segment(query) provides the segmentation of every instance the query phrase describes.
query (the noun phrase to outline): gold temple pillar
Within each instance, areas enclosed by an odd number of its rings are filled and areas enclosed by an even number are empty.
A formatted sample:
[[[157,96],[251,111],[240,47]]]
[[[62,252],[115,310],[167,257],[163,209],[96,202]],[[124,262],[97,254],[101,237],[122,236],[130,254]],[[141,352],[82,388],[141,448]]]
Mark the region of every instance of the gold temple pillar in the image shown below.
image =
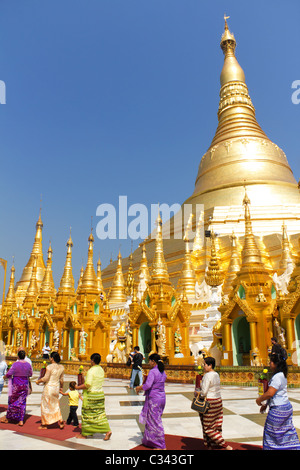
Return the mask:
[[[49,338],[49,345],[52,350],[53,344],[53,331],[54,330],[50,331]]]
[[[285,324],[286,328],[286,347],[288,355],[287,362],[288,365],[292,365],[292,360],[293,354],[296,349],[294,345],[295,345],[294,320],[293,318],[286,318]]]
[[[80,330],[76,329],[74,331],[74,342],[73,347],[74,347],[77,354],[78,354],[79,346],[79,331]]]
[[[8,336],[7,343],[8,345],[12,345],[11,340],[12,342],[12,330],[10,327],[8,330]]]
[[[253,350],[257,348],[257,325],[255,321],[250,321],[252,322],[249,322],[250,331],[251,349]]]
[[[30,349],[31,340],[33,332],[33,330],[29,330],[28,335],[28,343],[27,345]]]
[[[132,331],[132,346],[133,348],[138,345],[138,328],[139,330],[138,326],[135,326]]]
[[[173,357],[174,353],[174,346],[173,344],[174,340],[173,335],[172,326],[167,324],[166,327],[166,355],[170,358],[171,354]]]
[[[232,323],[229,319],[223,326],[223,340],[224,338],[223,347],[223,358],[221,361],[222,365],[232,365],[233,361],[233,357],[232,344],[231,333]]]
[[[149,326],[151,327],[151,351],[155,352],[156,350],[156,344],[155,329],[156,325],[152,323],[151,325],[149,322]]]

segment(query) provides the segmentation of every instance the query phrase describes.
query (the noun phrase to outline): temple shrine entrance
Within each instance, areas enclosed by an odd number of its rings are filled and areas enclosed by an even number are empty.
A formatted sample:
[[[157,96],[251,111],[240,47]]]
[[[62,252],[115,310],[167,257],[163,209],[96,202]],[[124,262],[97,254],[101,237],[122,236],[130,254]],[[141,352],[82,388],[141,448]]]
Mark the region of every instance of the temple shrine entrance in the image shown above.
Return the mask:
[[[249,324],[245,316],[245,315],[237,317],[233,322],[232,327],[232,336],[233,358],[233,366],[245,366],[250,365],[250,352],[251,346],[250,331]]]
[[[148,322],[143,322],[145,323],[142,323],[139,329],[138,338],[138,346],[140,347],[140,351],[144,356],[146,362],[148,362],[148,357],[151,350],[151,327],[150,327]],[[134,344],[133,347],[135,346]]]

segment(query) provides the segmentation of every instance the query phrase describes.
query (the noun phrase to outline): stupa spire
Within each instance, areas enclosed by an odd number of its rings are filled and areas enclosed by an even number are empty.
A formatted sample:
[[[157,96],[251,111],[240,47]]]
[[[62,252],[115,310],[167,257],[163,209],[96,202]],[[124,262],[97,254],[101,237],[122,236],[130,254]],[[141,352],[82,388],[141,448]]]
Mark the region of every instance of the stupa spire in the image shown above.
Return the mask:
[[[126,295],[125,292],[125,285],[122,268],[122,258],[121,253],[119,250],[117,268],[115,276],[110,290],[108,299],[110,304],[118,303],[122,303],[127,301]]]
[[[224,282],[222,289],[223,294],[225,295],[229,293],[232,288],[232,282],[236,275],[239,271],[240,270],[241,262],[239,252],[237,246],[237,239],[235,234],[233,230],[231,237],[230,236],[231,242],[231,255]]]
[[[60,286],[58,292],[58,294],[67,294],[74,295],[75,293],[74,284],[74,280],[72,270],[72,252],[73,242],[71,237],[71,233],[66,245],[67,247],[66,263],[65,261],[64,271],[61,279]]]
[[[187,226],[184,238],[185,246],[185,254],[181,272],[178,284],[178,288],[179,292],[184,293],[189,298],[195,298],[195,291],[196,277],[192,262],[190,249],[189,246],[190,241],[189,238],[189,231],[191,227],[193,214],[191,214]]]
[[[30,281],[26,295],[24,301],[24,303],[28,301],[29,300],[35,300],[37,299],[38,291],[39,291],[37,281],[37,255],[35,255],[31,278]]]
[[[97,278],[94,267],[93,260],[93,252],[94,238],[91,230],[91,233],[88,239],[89,244],[88,251],[88,258],[87,263],[82,279],[81,286],[77,293],[93,293],[98,294],[98,283]]]
[[[218,125],[214,136],[208,149],[201,159],[195,185],[195,189],[192,197],[200,198],[206,209],[212,206],[221,205],[238,205],[242,194],[243,181],[246,181],[254,205],[263,205],[260,197],[254,198],[253,193],[262,192],[267,185],[268,190],[264,202],[272,204],[281,197],[278,193],[278,184],[283,185],[286,196],[291,202],[300,197],[296,181],[283,151],[269,139],[256,120],[255,110],[249,94],[244,72],[236,57],[236,41],[234,35],[229,29],[227,21],[229,17],[225,15],[225,26],[220,45],[224,55],[224,61],[220,76],[220,96],[218,112]]]
[[[214,231],[212,229],[211,231],[210,237],[211,241],[211,254],[209,263],[208,268],[205,274],[205,280],[206,284],[211,286],[212,287],[216,287],[222,284],[223,280],[223,274],[221,270],[217,254],[215,239],[216,239],[216,235]]]
[[[169,281],[169,276],[166,262],[165,261],[163,247],[162,224],[162,220],[160,215],[160,211],[158,211],[158,216],[156,221],[157,229],[156,233],[155,252],[152,264],[151,273],[151,281]]]
[[[149,282],[150,278],[150,276],[147,258],[145,242],[142,245],[142,255],[140,263],[140,273],[142,273],[146,282]]]
[[[282,228],[282,252],[281,259],[279,265],[279,270],[278,274],[280,275],[281,274],[286,270],[289,265],[294,265],[290,247],[289,238],[287,232],[287,228],[285,224],[286,223],[283,223]]]
[[[41,208],[40,210],[38,219],[36,223],[36,231],[33,245],[30,257],[26,265],[23,270],[22,275],[20,279],[16,285],[16,295],[17,303],[21,304],[23,301],[30,283],[31,278],[34,264],[36,264],[36,279],[39,287],[43,279],[45,271],[45,265],[43,257],[42,242],[42,236],[43,224],[41,216]]]
[[[43,280],[40,289],[39,293],[39,297],[43,295],[46,295],[51,297],[55,297],[56,293],[56,291],[53,278],[52,267],[52,261],[53,251],[51,245],[51,241],[49,244],[47,262],[46,268]]]
[[[15,291],[15,268],[14,263],[11,268],[11,273],[8,291],[7,294],[5,301],[5,306],[9,305],[13,305],[16,304]]]
[[[97,264],[97,281],[98,289],[99,293],[100,293],[104,294],[104,289],[102,281],[101,266],[101,264],[100,255]]]
[[[245,195],[243,201],[245,216],[245,233],[244,244],[241,255],[242,260],[241,269],[242,270],[255,266],[259,265],[263,266],[261,255],[261,253],[256,242],[253,232],[249,204],[250,206],[250,201],[245,188]]]

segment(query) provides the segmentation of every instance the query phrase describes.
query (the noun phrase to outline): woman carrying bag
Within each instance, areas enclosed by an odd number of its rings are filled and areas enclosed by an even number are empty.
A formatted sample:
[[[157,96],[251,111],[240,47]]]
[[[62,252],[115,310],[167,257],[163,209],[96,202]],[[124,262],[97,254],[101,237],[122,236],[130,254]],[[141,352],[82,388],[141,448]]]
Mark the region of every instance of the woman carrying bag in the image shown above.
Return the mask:
[[[220,377],[218,373],[214,371],[215,365],[215,359],[212,357],[206,357],[204,360],[204,375],[200,387],[200,396],[205,397],[209,406],[204,413],[199,413],[200,418],[203,430],[204,445],[209,449],[218,448],[222,448],[226,450],[233,450],[231,446],[227,445],[222,435],[223,413],[223,407],[221,395]]]

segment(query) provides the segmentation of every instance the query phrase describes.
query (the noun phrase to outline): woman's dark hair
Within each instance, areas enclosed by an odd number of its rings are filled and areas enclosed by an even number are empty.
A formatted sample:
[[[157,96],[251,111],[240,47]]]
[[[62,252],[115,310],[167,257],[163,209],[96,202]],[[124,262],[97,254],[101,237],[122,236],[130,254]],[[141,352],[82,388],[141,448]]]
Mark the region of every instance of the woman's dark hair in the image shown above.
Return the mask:
[[[90,358],[94,363],[98,365],[99,363],[100,365],[101,359],[101,355],[98,353],[93,353]]]
[[[24,350],[20,350],[19,352],[18,350],[18,356],[20,360],[24,360],[26,355],[25,351]]]
[[[149,356],[149,360],[151,360],[155,362],[158,366],[158,370],[162,373],[164,370],[164,364],[160,357],[161,356],[156,353],[154,353]]]
[[[59,353],[55,351],[53,351],[52,353],[51,351],[50,357],[53,358],[56,363],[59,363],[61,359]]]
[[[215,358],[209,356],[204,358],[204,362],[209,366],[211,365],[213,370],[215,367]]]
[[[274,353],[270,355],[270,361],[271,361],[275,364],[276,368],[274,375],[277,373],[282,372],[286,378],[287,376],[288,369],[287,365],[286,360],[283,355],[276,353]]]

